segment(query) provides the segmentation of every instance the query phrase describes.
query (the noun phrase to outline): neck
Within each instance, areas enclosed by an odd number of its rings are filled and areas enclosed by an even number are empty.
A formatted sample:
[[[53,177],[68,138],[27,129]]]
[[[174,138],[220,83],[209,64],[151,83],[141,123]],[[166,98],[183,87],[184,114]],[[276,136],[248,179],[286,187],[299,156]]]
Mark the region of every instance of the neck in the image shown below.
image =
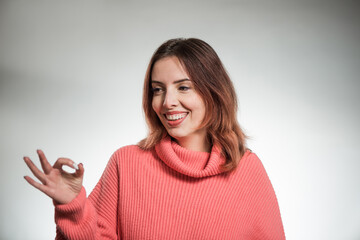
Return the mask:
[[[182,138],[178,138],[174,140],[178,143],[178,144],[184,148],[188,149],[193,151],[206,152],[210,153],[211,149],[211,144],[207,137],[206,138],[206,134],[202,135],[189,136]]]

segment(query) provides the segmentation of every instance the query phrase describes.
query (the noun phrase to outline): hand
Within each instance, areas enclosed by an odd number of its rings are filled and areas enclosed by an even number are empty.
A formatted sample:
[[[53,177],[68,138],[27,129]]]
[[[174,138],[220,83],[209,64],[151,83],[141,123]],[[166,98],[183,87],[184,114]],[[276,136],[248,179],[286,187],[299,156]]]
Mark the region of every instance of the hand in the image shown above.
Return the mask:
[[[31,177],[27,176],[24,177],[29,184],[38,189],[53,199],[56,203],[61,204],[66,204],[72,201],[78,195],[81,190],[84,171],[83,165],[79,164],[77,168],[75,163],[71,160],[67,158],[59,158],[52,167],[46,159],[44,154],[41,150],[37,150],[42,168],[43,172],[36,167],[29,157],[24,157],[25,162],[35,176],[41,183],[34,181]],[[73,173],[69,173],[63,170],[61,166],[66,165],[77,170]]]

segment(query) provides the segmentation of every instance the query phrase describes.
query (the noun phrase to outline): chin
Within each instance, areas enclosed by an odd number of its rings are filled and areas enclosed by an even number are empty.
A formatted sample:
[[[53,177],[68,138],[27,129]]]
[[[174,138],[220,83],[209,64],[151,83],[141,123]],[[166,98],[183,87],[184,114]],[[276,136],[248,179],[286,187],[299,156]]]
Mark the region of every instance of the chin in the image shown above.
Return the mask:
[[[169,130],[171,131],[167,131],[169,135],[173,138],[178,140],[179,139],[186,137],[187,135],[186,133],[175,130],[175,131],[173,130]]]

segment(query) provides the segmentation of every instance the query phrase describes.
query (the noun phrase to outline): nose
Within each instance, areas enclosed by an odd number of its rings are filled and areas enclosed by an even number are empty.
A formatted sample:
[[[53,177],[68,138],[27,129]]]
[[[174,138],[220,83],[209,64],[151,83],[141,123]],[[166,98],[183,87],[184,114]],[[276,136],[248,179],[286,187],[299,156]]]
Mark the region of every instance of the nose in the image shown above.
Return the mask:
[[[163,106],[164,107],[169,109],[177,106],[179,102],[177,97],[176,93],[170,92],[172,91],[167,91],[164,97]]]

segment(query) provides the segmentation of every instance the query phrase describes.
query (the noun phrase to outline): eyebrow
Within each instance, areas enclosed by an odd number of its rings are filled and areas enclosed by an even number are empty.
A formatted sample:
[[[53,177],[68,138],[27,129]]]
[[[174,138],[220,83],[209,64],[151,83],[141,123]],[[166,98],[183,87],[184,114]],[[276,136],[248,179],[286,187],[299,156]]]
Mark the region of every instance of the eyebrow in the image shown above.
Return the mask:
[[[177,80],[173,82],[175,84],[187,81],[189,81],[191,80],[186,78],[184,79]],[[164,84],[162,82],[154,80],[151,80],[151,83]]]

